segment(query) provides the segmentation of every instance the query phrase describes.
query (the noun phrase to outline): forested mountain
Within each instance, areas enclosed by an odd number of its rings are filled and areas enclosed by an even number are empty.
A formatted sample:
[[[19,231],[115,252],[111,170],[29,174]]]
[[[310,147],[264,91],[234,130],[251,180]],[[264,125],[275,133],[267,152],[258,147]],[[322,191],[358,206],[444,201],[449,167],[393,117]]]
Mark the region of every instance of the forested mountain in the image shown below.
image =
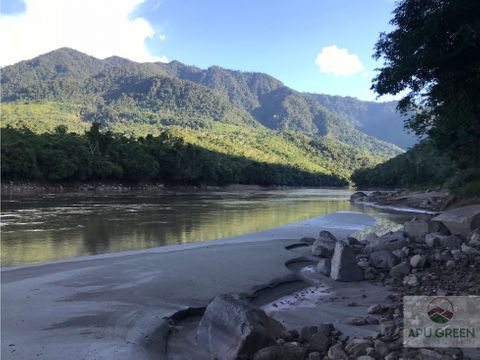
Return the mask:
[[[332,112],[342,116],[346,119],[357,129],[369,135],[377,138],[397,145],[404,149],[409,148],[418,142],[418,137],[404,128],[404,117],[400,116],[396,108],[398,103],[396,101],[384,102],[362,101],[355,98],[349,97],[334,96],[322,94],[307,94],[316,100],[324,107]]]
[[[2,95],[2,126],[25,127],[37,133],[52,132],[60,125],[82,134],[94,123],[99,123],[104,130],[136,137],[161,134],[167,129],[174,131],[176,136],[185,142],[215,152],[241,157],[262,163],[283,164],[307,171],[325,174],[332,174],[347,180],[354,169],[378,163],[401,152],[401,148],[371,136],[359,130],[370,120],[368,114],[375,114],[374,110],[349,112],[340,106],[323,105],[321,96],[300,93],[285,86],[279,81],[265,74],[227,70],[216,66],[204,70],[174,61],[169,63],[138,63],[117,57],[100,60],[68,48],[62,48],[36,58],[3,68],[1,81]]]

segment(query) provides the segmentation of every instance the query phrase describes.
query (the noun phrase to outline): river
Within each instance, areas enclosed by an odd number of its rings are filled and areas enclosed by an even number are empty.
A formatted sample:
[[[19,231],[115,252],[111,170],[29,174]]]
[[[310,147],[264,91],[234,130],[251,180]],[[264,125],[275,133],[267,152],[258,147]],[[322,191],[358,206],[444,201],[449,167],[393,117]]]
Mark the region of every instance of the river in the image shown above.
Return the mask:
[[[349,198],[352,192],[344,189],[283,189],[279,190],[205,191],[166,192],[157,194],[148,193],[95,195],[75,194],[59,194],[2,200],[1,229],[1,266],[8,267],[64,259],[73,257],[156,247],[160,246],[205,241],[251,233],[339,211],[363,212],[372,215],[383,228],[390,229],[404,222],[408,216],[402,214],[386,213],[379,210],[351,204]]]

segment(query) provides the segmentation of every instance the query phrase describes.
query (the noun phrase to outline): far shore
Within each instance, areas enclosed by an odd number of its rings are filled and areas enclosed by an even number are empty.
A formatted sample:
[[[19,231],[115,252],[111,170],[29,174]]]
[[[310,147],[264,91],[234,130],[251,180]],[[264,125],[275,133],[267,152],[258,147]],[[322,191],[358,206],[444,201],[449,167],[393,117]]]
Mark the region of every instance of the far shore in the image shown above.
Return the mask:
[[[276,189],[286,189],[303,188],[298,186],[286,186],[282,185],[270,186],[265,186],[249,184],[232,184],[221,186],[199,185],[175,185],[159,183],[114,183],[102,182],[86,183],[82,182],[62,183],[34,182],[24,181],[4,181],[1,185],[1,198],[31,196],[51,194],[107,194],[142,193],[164,193],[178,191],[237,191],[250,191]],[[342,189],[343,188],[325,186],[320,188]],[[305,188],[313,188],[311,187],[305,186]]]

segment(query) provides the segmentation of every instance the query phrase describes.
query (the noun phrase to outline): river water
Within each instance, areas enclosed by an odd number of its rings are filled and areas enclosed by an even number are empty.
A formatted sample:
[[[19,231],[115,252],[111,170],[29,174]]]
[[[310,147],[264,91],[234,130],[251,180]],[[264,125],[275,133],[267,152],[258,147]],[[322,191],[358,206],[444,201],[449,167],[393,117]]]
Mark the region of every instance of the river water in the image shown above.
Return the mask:
[[[99,195],[61,194],[15,199],[2,199],[1,230],[1,266],[6,267],[64,259],[73,257],[211,240],[245,234],[300,221],[321,215],[342,211],[364,212],[374,216],[383,229],[393,229],[407,219],[406,215],[385,213],[380,210],[354,205],[348,201],[352,191],[340,189],[285,189],[279,190],[169,192],[158,194],[119,194]]]

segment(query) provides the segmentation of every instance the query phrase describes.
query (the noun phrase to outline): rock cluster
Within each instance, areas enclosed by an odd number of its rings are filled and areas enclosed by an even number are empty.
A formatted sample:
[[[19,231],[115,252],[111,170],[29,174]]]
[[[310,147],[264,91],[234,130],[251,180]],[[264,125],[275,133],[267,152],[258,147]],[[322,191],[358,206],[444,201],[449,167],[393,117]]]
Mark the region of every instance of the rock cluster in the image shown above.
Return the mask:
[[[381,205],[387,206],[406,207],[423,209],[431,211],[441,211],[447,208],[455,199],[447,190],[431,190],[415,192],[404,190],[398,190],[396,191],[375,191],[368,194],[361,192],[354,193],[351,197],[351,201],[355,203],[375,203]]]
[[[312,254],[318,257],[317,271],[338,281],[358,281],[363,279],[388,285],[392,291],[386,303],[372,305],[368,308],[364,317],[344,319],[347,323],[357,326],[379,324],[377,335],[363,338],[351,338],[343,334],[331,324],[319,324],[288,331],[279,323],[266,315],[263,311],[252,307],[230,296],[222,295],[214,299],[205,312],[198,329],[198,340],[206,345],[211,353],[218,359],[289,360],[352,359],[371,360],[384,359],[388,360],[407,359],[465,359],[462,350],[453,348],[437,349],[422,349],[404,348],[402,344],[403,318],[403,308],[402,297],[406,295],[480,295],[480,227],[466,235],[452,234],[443,224],[430,220],[414,219],[404,224],[404,231],[392,232],[379,236],[372,234],[362,241],[351,238],[343,240],[336,239],[331,233],[322,230],[318,239],[305,241],[311,244]]]
[[[346,241],[339,241],[334,235],[327,231],[321,231],[319,237],[312,245],[311,249],[313,255],[320,257],[317,267],[317,271],[338,281],[358,281],[363,280],[363,269],[357,263],[357,255],[362,248],[361,244],[353,238]]]

